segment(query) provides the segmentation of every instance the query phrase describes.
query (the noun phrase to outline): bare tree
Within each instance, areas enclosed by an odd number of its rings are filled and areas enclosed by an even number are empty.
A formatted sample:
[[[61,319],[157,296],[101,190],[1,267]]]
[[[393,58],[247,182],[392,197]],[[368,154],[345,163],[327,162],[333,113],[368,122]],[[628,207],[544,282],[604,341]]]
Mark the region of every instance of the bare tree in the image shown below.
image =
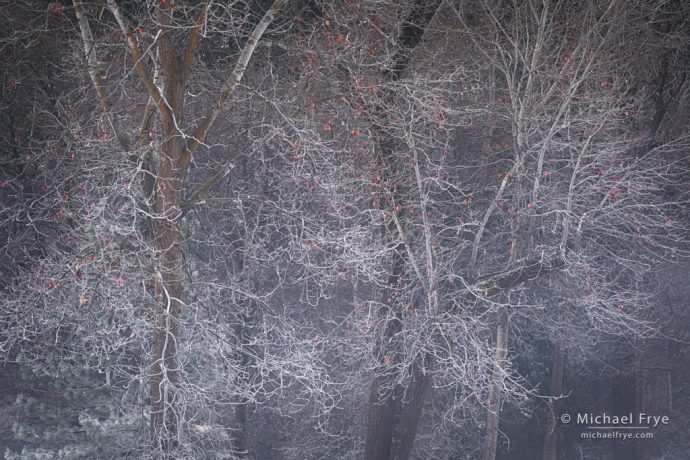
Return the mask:
[[[658,263],[684,256],[688,137],[664,123],[685,84],[675,44],[652,67],[630,63],[636,37],[652,34],[644,16],[656,7],[631,0],[563,2],[284,2],[149,2],[137,5],[110,1],[48,11],[49,22],[66,41],[52,58],[72,91],[60,95],[52,111],[8,117],[4,131],[13,177],[0,180],[3,234],[12,240],[2,251],[16,261],[9,276],[2,273],[2,345],[27,363],[45,363],[48,370],[81,366],[119,400],[103,420],[124,425],[117,454],[169,458],[260,457],[279,450],[287,457],[398,458],[460,455],[443,441],[452,435],[480,438],[464,454],[494,459],[499,449],[502,406],[527,409],[544,400],[550,415],[543,457],[556,456],[557,417],[566,357],[587,354],[601,337],[639,337],[654,333],[645,311],[654,299],[643,281]],[[528,349],[538,339],[552,342],[553,364],[549,397],[518,372],[515,350]],[[11,221],[30,227],[36,241],[17,236]],[[35,73],[36,85],[51,96],[50,80]],[[280,441],[279,433],[300,434],[300,441]],[[28,119],[46,128],[31,136]],[[133,439],[141,431],[150,441],[145,445]]]
[[[661,173],[660,164],[649,163],[650,157],[639,151],[640,139],[628,126],[640,102],[629,95],[628,90],[632,77],[610,51],[622,40],[619,30],[633,33],[635,17],[615,2],[571,4],[526,2],[502,7],[486,2],[475,7],[484,22],[471,28],[476,47],[485,60],[492,63],[501,83],[495,111],[499,127],[505,119],[504,136],[490,139],[493,145],[504,145],[514,156],[494,197],[485,211],[477,230],[470,259],[470,271],[475,269],[485,231],[501,210],[501,202],[510,203],[507,235],[510,245],[507,268],[514,267],[519,257],[530,257],[544,247],[559,246],[567,275],[576,278],[580,269],[588,275],[598,266],[596,251],[606,251],[616,270],[598,269],[602,285],[628,275],[615,294],[599,291],[587,297],[589,305],[599,305],[590,311],[591,319],[602,328],[601,319],[606,318],[608,330],[634,330],[633,308],[645,300],[636,294],[635,280],[656,258],[673,255],[659,250],[668,247],[668,238],[677,240],[681,236],[670,215],[681,206],[683,200],[657,201],[650,189],[663,187],[663,181],[680,177],[681,166],[669,174]],[[505,375],[505,355],[508,344],[509,315],[503,306],[498,313],[495,378],[490,389],[483,459],[495,458],[500,402],[501,375]],[[633,231],[629,220],[638,214],[634,209],[644,208],[657,238],[641,242],[638,255],[645,255],[644,264],[634,267],[627,263],[631,248],[624,244],[640,230],[639,224]],[[649,183],[652,169],[663,175],[662,182]],[[682,139],[679,144],[665,148],[686,148]],[[587,292],[596,289],[587,282]]]
[[[150,45],[137,34],[139,30],[131,24],[125,13],[115,1],[109,1],[106,6],[115,19],[132,60],[134,68],[161,120],[161,145],[156,169],[152,173],[155,177],[155,189],[151,198],[152,238],[157,260],[154,270],[156,310],[151,346],[151,363],[148,377],[151,406],[150,414],[151,434],[155,448],[160,450],[164,456],[175,457],[179,442],[179,427],[180,419],[178,390],[180,366],[178,351],[181,338],[180,324],[181,312],[185,301],[182,222],[185,195],[184,180],[194,153],[204,142],[208,131],[231,97],[242,79],[261,37],[286,2],[278,0],[265,13],[246,40],[234,66],[220,92],[204,116],[191,126],[184,123],[186,90],[200,41],[207,25],[209,2],[203,3],[179,16],[171,2],[163,1],[153,4],[155,39]],[[111,107],[109,92],[101,74],[96,43],[84,5],[80,2],[74,3],[89,74],[119,145],[124,153],[132,151],[127,131]],[[222,170],[191,195],[196,201],[228,174],[228,168]],[[160,86],[147,63],[153,60],[160,61]],[[152,55],[153,45],[158,53]]]

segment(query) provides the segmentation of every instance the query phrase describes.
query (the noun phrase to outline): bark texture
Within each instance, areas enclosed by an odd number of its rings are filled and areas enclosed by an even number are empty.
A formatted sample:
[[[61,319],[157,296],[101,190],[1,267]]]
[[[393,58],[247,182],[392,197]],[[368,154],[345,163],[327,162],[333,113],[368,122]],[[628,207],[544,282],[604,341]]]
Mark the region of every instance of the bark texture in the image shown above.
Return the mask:
[[[494,367],[488,401],[485,435],[482,452],[482,460],[494,460],[497,452],[497,442],[500,416],[501,388],[504,376],[506,363],[509,325],[509,313],[505,308],[501,308],[498,319]]]
[[[191,206],[229,173],[228,168],[215,176],[191,195],[193,199],[191,203],[184,202],[184,180],[193,153],[203,142],[213,123],[239,85],[261,37],[288,0],[276,0],[259,22],[247,40],[237,61],[215,102],[198,124],[191,139],[183,133],[184,121],[184,99],[188,78],[196,55],[209,2],[200,4],[191,27],[180,44],[181,33],[173,20],[174,11],[173,2],[161,2],[156,5],[155,15],[159,30],[156,42],[162,79],[161,90],[156,82],[157,72],[151,75],[146,65],[149,51],[143,49],[131,26],[115,0],[107,0],[107,7],[114,17],[126,42],[126,46],[134,59],[134,70],[149,93],[150,100],[158,111],[162,125],[160,159],[154,183],[145,184],[147,202],[152,195],[154,216],[150,228],[156,255],[155,273],[151,274],[155,281],[155,294],[157,305],[154,316],[149,373],[150,421],[150,433],[154,450],[162,458],[178,458],[181,433],[178,400],[180,373],[178,354],[181,339],[180,322],[185,299],[182,217]],[[123,152],[129,152],[130,144],[126,131],[112,109],[106,83],[101,76],[96,53],[96,44],[82,2],[75,1],[74,6],[85,51],[85,62],[99,100]],[[246,407],[238,404],[236,418],[243,426],[246,422]],[[148,111],[152,108],[147,104],[141,129],[143,134],[150,121]],[[236,449],[242,452],[246,451],[246,443],[241,436],[236,439]]]
[[[549,401],[548,415],[543,455],[543,460],[556,460],[558,451],[558,420],[560,403],[559,399],[553,399]],[[559,344],[554,343],[553,355],[552,359],[551,382],[550,390],[552,398],[560,398],[562,394],[562,387],[565,363],[565,356],[564,352]]]
[[[374,350],[375,359],[379,363],[370,389],[369,412],[364,454],[365,460],[407,459],[412,449],[423,406],[424,396],[430,384],[430,378],[420,370],[424,362],[413,365],[411,382],[406,389],[394,383],[397,378],[395,366],[399,359],[396,355],[401,352],[396,349],[395,336],[402,331],[402,313],[400,305],[395,305],[395,297],[387,290],[383,291],[381,306],[377,313],[379,320],[384,322],[381,335]],[[440,1],[435,0],[431,2],[421,0],[416,3],[403,24],[398,40],[401,46],[394,57],[392,66],[384,75],[384,79],[397,82],[402,76],[409,63],[411,53],[421,41],[425,31],[440,5]],[[391,275],[387,285],[396,286],[403,275],[406,263],[404,242],[400,242],[398,229],[394,222],[390,222],[382,228],[382,236],[387,246],[395,246],[394,256],[391,262]],[[382,161],[388,170],[393,160],[396,140],[383,129],[378,129],[381,140],[379,144]],[[390,191],[394,202],[398,202],[396,191]],[[426,357],[420,357],[419,361],[426,361]]]

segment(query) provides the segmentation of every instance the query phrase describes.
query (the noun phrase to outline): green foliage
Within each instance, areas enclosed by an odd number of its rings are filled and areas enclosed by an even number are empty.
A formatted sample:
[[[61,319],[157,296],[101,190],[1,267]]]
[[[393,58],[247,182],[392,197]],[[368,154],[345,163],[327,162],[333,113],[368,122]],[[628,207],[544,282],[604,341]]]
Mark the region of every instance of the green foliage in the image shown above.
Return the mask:
[[[142,414],[129,405],[129,396],[123,392],[122,385],[107,385],[105,374],[87,369],[77,363],[62,361],[49,374],[40,368],[23,365],[23,378],[26,391],[17,398],[16,404],[20,409],[20,417],[13,427],[15,437],[24,445],[20,452],[6,451],[5,458],[13,460],[124,458],[134,445],[138,434],[145,425]]]

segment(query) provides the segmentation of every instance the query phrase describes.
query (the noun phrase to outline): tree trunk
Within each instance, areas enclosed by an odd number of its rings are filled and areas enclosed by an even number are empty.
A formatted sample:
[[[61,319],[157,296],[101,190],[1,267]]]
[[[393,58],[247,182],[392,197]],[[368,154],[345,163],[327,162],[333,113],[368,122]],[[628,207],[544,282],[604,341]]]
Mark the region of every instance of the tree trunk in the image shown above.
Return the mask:
[[[154,448],[160,451],[163,458],[174,458],[179,444],[179,413],[177,395],[179,375],[178,345],[180,337],[180,319],[182,303],[184,299],[182,236],[180,217],[182,197],[182,182],[184,171],[176,168],[177,162],[181,156],[183,145],[170,123],[164,123],[164,131],[168,140],[162,144],[161,161],[157,177],[157,186],[155,204],[156,217],[153,224],[155,249],[157,258],[157,287],[156,291],[158,306],[155,315],[151,348],[150,381],[150,427]]]
[[[400,399],[389,393],[393,390],[386,389],[386,385],[387,379],[385,375],[377,375],[372,382],[370,393],[369,406],[369,413],[364,455],[364,460],[376,460],[381,459],[386,460],[391,457],[393,432],[396,418],[399,411],[399,405]],[[378,394],[381,390],[384,394]]]
[[[543,455],[543,460],[557,460],[558,422],[557,424],[560,403],[560,399],[552,399],[549,403],[548,421],[547,423]],[[560,398],[562,394],[562,387],[564,371],[565,357],[564,351],[558,343],[554,343],[552,363],[550,392],[553,398]]]
[[[156,249],[161,252],[159,259],[160,279],[156,287],[160,305],[156,311],[151,350],[150,383],[151,413],[150,424],[155,447],[167,453],[176,451],[178,443],[177,386],[179,378],[179,367],[177,354],[180,328],[181,303],[183,296],[182,273],[181,232],[178,222],[161,220],[155,222]]]
[[[507,350],[509,323],[509,315],[506,308],[500,308],[499,313],[497,332],[494,367],[489,395],[485,434],[484,442],[482,452],[482,460],[494,460],[496,456],[501,394],[501,387],[503,380]]]
[[[409,457],[414,444],[414,440],[421,417],[426,395],[431,385],[432,380],[429,374],[432,359],[428,357],[420,363],[415,363],[412,367],[412,374],[411,381],[403,398],[401,410],[394,441],[394,446],[393,459],[398,460],[407,460]]]
[[[247,375],[238,377],[235,383],[237,387],[241,388],[246,387],[249,383],[249,374],[256,365],[255,360],[249,357],[253,355],[251,348],[252,337],[255,333],[251,330],[256,323],[256,307],[251,299],[246,299],[246,311],[239,313],[239,320],[235,330],[238,359],[242,369],[244,369]],[[232,449],[233,455],[237,458],[242,459],[247,458],[248,454],[247,431],[248,433],[248,406],[249,402],[246,397],[239,395],[233,400]],[[255,281],[254,292],[258,292],[258,277]],[[244,261],[242,265],[244,268]]]
[[[610,383],[612,390],[612,414],[627,414],[632,413],[636,410],[635,403],[635,381],[633,375],[620,373],[611,378]],[[632,460],[636,459],[636,443],[629,440],[615,440],[612,444],[612,455],[613,460]],[[627,356],[623,365],[627,366],[634,363],[634,356]]]
[[[407,388],[397,385],[390,389],[391,380],[395,375],[378,375],[372,384],[372,392],[370,396],[370,409],[364,459],[369,460],[387,459],[402,460],[408,459],[412,450],[418,426],[421,419],[424,402],[432,380],[429,373],[432,359],[428,357],[413,364],[411,368],[411,380]],[[385,391],[390,390],[382,396],[374,391]]]
[[[235,459],[236,458],[242,459],[247,458],[248,449],[247,442],[247,405],[246,401],[241,401],[236,405],[235,405],[233,410],[234,416],[234,423],[232,435],[232,451]]]
[[[403,272],[405,263],[402,253],[402,249],[398,246],[395,253],[392,272],[387,284],[393,288],[383,289],[381,305],[378,309],[377,316],[385,322],[381,335],[374,349],[374,356],[378,364],[375,370],[375,376],[371,385],[369,403],[369,413],[364,455],[364,460],[388,460],[391,456],[394,430],[400,410],[400,397],[396,393],[400,389],[395,385],[396,375],[396,366],[399,360],[399,350],[395,349],[394,341],[395,337],[402,329],[401,315],[401,308],[395,305],[395,296],[393,290]],[[384,231],[384,238],[392,238],[392,229],[388,228]]]
[[[429,385],[429,376],[419,373],[416,366],[410,370],[413,375],[406,393],[403,388],[394,384],[396,374],[395,365],[399,361],[394,357],[401,352],[395,349],[394,337],[402,330],[402,306],[395,305],[395,296],[391,295],[391,290],[384,290],[382,304],[377,313],[377,317],[385,323],[380,339],[375,348],[374,354],[378,364],[370,389],[369,410],[364,455],[365,460],[407,459],[412,448],[423,406],[424,395]],[[441,4],[440,0],[417,0],[403,23],[398,38],[401,46],[392,59],[390,70],[383,75],[384,80],[398,81],[402,76],[409,63],[412,51],[421,41],[427,27]],[[384,170],[393,160],[396,144],[396,140],[383,129],[373,126],[380,134],[379,144]],[[404,243],[399,243],[396,248],[388,285],[396,287],[406,265]],[[397,227],[391,222],[382,228],[384,241],[391,244],[399,240]],[[379,107],[380,112],[385,113],[385,108]],[[391,196],[397,195],[393,189]]]

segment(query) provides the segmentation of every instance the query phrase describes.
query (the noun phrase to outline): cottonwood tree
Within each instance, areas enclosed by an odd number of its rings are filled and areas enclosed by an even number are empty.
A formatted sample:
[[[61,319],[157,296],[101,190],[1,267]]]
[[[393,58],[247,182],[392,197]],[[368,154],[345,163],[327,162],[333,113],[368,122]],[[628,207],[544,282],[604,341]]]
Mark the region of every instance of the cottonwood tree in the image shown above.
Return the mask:
[[[147,63],[151,58],[149,44],[138,34],[143,26],[132,25],[126,14],[115,1],[109,1],[106,6],[115,19],[133,61],[134,69],[145,88],[161,120],[161,141],[151,200],[151,233],[157,261],[155,268],[155,299],[157,303],[151,345],[149,384],[151,434],[154,446],[167,456],[175,456],[179,445],[180,423],[179,399],[177,395],[180,378],[179,342],[181,338],[180,321],[185,298],[183,262],[183,233],[181,228],[185,193],[184,180],[192,157],[205,140],[208,131],[236,89],[244,74],[261,37],[285,4],[279,0],[270,7],[244,42],[242,50],[221,91],[204,116],[188,125],[184,122],[186,89],[199,44],[205,29],[210,3],[203,3],[187,11],[178,12],[172,2],[162,1],[152,5],[156,35],[154,44],[160,64],[160,87]],[[120,147],[125,153],[132,150],[126,129],[111,107],[110,97],[98,63],[98,50],[84,5],[75,1],[75,10],[79,24],[89,75]],[[227,168],[210,179],[198,192],[211,187],[227,173]]]
[[[251,456],[254,434],[270,423],[257,418],[303,410],[286,428],[313,436],[303,443],[278,446],[287,457],[406,458],[413,456],[417,431],[424,433],[419,452],[450,430],[475,434],[484,409],[488,412],[483,457],[495,457],[501,402],[525,406],[542,393],[529,386],[513,366],[508,346],[538,335],[585,350],[584,338],[638,333],[646,327],[639,313],[648,301],[639,282],[657,260],[679,254],[683,223],[674,213],[686,203],[682,189],[686,140],[669,137],[649,145],[636,130],[636,117],[648,107],[630,66],[632,38],[643,22],[634,3],[491,3],[392,2],[294,3],[269,5],[159,2],[137,6],[110,1],[95,5],[78,2],[50,18],[74,18],[72,74],[87,77],[93,90],[61,114],[67,135],[59,153],[75,151],[79,175],[41,149],[43,170],[55,169],[48,190],[34,206],[13,208],[17,217],[46,212],[42,233],[55,239],[42,266],[22,268],[3,302],[3,324],[28,361],[83,365],[93,371],[88,377],[127,388],[115,415],[132,413],[148,397],[154,457],[201,457],[212,451],[230,457]],[[151,447],[119,445],[123,455],[146,456]],[[424,407],[431,393],[435,406],[429,418],[442,426],[424,426]],[[439,441],[432,456],[461,453]],[[321,416],[333,408],[344,420]],[[362,432],[351,426],[366,418]],[[338,391],[352,404],[338,403]]]
[[[493,363],[485,348],[486,328],[475,317],[457,315],[459,298],[472,303],[478,292],[490,295],[526,279],[533,272],[550,269],[551,260],[526,262],[523,273],[499,274],[479,281],[469,289],[466,283],[452,283],[466,268],[457,251],[469,245],[464,217],[471,196],[456,180],[463,175],[462,161],[448,155],[450,133],[470,111],[454,111],[451,103],[459,99],[451,88],[458,66],[443,67],[425,75],[421,68],[429,57],[414,54],[439,6],[412,3],[399,6],[399,18],[379,17],[365,8],[349,7],[356,12],[334,16],[332,33],[326,36],[327,46],[336,51],[349,51],[354,59],[345,59],[338,64],[343,82],[336,86],[349,106],[351,115],[343,120],[341,107],[330,114],[325,110],[322,131],[333,138],[329,145],[338,148],[339,141],[355,151],[354,164],[346,163],[337,171],[349,179],[328,177],[316,181],[315,189],[325,189],[323,196],[342,191],[343,202],[332,198],[323,213],[343,222],[345,230],[335,237],[345,266],[354,265],[346,259],[362,254],[362,242],[379,263],[354,270],[378,286],[381,298],[361,304],[370,313],[364,323],[374,344],[374,378],[370,391],[365,458],[405,458],[410,455],[432,374],[440,374],[438,384],[442,386],[465,385],[477,393],[485,385]],[[378,50],[366,47],[371,34],[388,34],[395,47]],[[348,28],[348,18],[365,19],[375,26],[372,30]],[[471,359],[457,360],[454,355],[459,352],[470,353]],[[381,229],[376,238],[370,237],[372,222]],[[359,229],[364,229],[363,237],[351,238]],[[365,155],[366,149],[371,149],[376,155]],[[436,372],[434,362],[438,360],[440,369]],[[316,65],[307,60],[304,67]]]
[[[86,289],[93,280],[91,267],[98,271],[97,256],[87,248],[105,246],[119,257],[100,266],[107,280],[114,269],[120,274],[113,282],[113,290],[129,301],[142,303],[143,308],[110,305],[111,311],[127,312],[120,327],[126,327],[130,342],[134,340],[150,355],[150,369],[141,372],[140,378],[148,383],[147,396],[150,402],[150,433],[155,455],[173,457],[183,454],[189,446],[184,444],[186,424],[192,420],[184,411],[193,387],[188,388],[182,366],[204,372],[199,366],[220,367],[233,361],[222,354],[228,350],[239,351],[232,343],[218,346],[216,360],[212,365],[187,354],[196,347],[202,347],[209,334],[204,328],[217,312],[191,323],[187,318],[196,318],[182,307],[196,310],[184,286],[191,281],[200,286],[193,272],[185,277],[184,246],[185,233],[193,232],[195,220],[185,218],[205,197],[207,193],[226,179],[232,166],[227,157],[215,175],[206,176],[201,184],[188,178],[189,168],[195,153],[206,148],[207,133],[237,89],[265,32],[287,2],[277,1],[264,10],[253,4],[236,5],[231,9],[209,3],[176,5],[166,1],[126,8],[113,1],[98,5],[74,2],[78,42],[95,94],[109,126],[90,131],[75,126],[75,139],[80,138],[79,147],[94,151],[91,160],[101,168],[113,168],[109,178],[117,181],[99,189],[103,194],[100,203],[89,203],[90,196],[83,200],[87,209],[86,220],[95,224],[89,241],[81,241],[79,258],[54,275],[63,277],[50,283],[50,289],[69,284],[69,276],[76,276]],[[203,68],[197,70],[199,45],[205,34],[227,35],[235,34],[237,51],[210,103],[184,104],[192,80],[208,70]],[[292,377],[271,374],[276,369],[288,370],[285,363],[274,354],[263,354],[262,370],[283,381]],[[272,347],[279,347],[275,325],[259,332],[252,345],[259,349],[270,338]],[[222,386],[247,371],[236,364],[215,384]],[[141,98],[140,88],[150,101],[138,107],[140,113],[125,104],[133,98]],[[304,365],[295,355],[292,369],[302,373],[317,367]],[[235,331],[221,327],[215,329],[215,343],[223,342],[223,335]],[[235,284],[233,292],[249,298],[261,298]],[[107,150],[108,158],[94,150],[114,141],[118,146]],[[126,68],[123,81],[107,62]],[[275,387],[265,383],[258,385],[257,392],[275,391]],[[92,298],[84,294],[79,296],[79,305],[88,305]],[[198,433],[208,433],[208,426],[196,423]],[[209,393],[197,391],[199,401],[207,398]],[[273,355],[277,368],[265,365]],[[71,201],[71,196],[61,195],[61,202]],[[61,295],[70,296],[74,293],[64,288]],[[239,442],[237,455],[246,450]],[[55,301],[56,297],[46,296],[45,302]],[[129,180],[120,172],[131,171]],[[108,221],[113,227],[99,228]],[[183,319],[190,330],[182,330]],[[214,89],[200,85],[203,92]],[[213,293],[209,282],[206,295]],[[60,16],[73,12],[60,10]],[[185,348],[184,340],[189,340],[190,347]],[[253,225],[261,225],[258,216]],[[119,342],[111,352],[118,352]]]
[[[469,262],[470,273],[481,259],[482,241],[488,228],[494,237],[508,240],[507,269],[515,267],[517,260],[559,248],[564,281],[552,281],[565,301],[586,304],[586,313],[595,329],[618,333],[631,332],[642,326],[636,315],[645,303],[645,295],[640,290],[639,280],[656,260],[673,257],[681,237],[680,229],[672,216],[679,211],[685,200],[682,196],[660,197],[658,191],[680,179],[684,167],[677,156],[686,148],[685,138],[665,145],[660,150],[676,153],[659,162],[657,152],[640,149],[643,139],[630,125],[641,102],[629,93],[633,76],[625,71],[632,50],[618,46],[625,39],[621,31],[634,34],[643,21],[628,4],[585,2],[575,4],[530,2],[501,6],[488,2],[470,6],[479,17],[479,25],[466,24],[484,61],[491,63],[496,85],[490,92],[496,96],[491,144],[513,157],[498,156],[498,161],[508,166],[498,174],[501,181],[478,226]],[[507,368],[509,317],[519,313],[518,304],[508,301],[498,311],[494,377],[489,396],[483,459],[495,458],[502,384]],[[485,265],[501,259],[493,245],[485,248]],[[574,295],[579,290],[587,295]]]
[[[382,153],[367,160],[355,155],[358,176],[353,174],[351,191],[341,187],[346,201],[335,208],[351,222],[366,209],[374,222],[385,223],[387,239],[369,248],[385,260],[386,254],[398,263],[378,267],[382,297],[378,301],[378,327],[373,334],[376,362],[365,457],[408,456],[429,372],[438,388],[453,379],[489,408],[484,456],[495,457],[500,403],[506,396],[521,402],[531,394],[510,370],[507,352],[510,317],[523,316],[553,331],[560,317],[535,306],[550,301],[573,307],[585,323],[600,333],[628,334],[647,330],[637,314],[648,299],[637,281],[653,262],[676,254],[682,228],[672,216],[684,204],[685,197],[659,198],[658,191],[681,178],[684,168],[679,155],[687,147],[683,138],[660,148],[675,155],[659,161],[655,153],[638,151],[644,142],[631,126],[641,101],[629,92],[633,75],[621,64],[630,60],[629,49],[616,49],[621,29],[634,35],[642,17],[620,13],[615,4],[584,3],[576,5],[466,5],[459,18],[459,38],[440,26],[436,40],[460,44],[475,51],[453,68],[436,62],[433,77],[426,79],[418,67],[428,62],[417,47],[434,14],[419,5],[401,6],[402,23],[365,9],[355,17],[367,18],[392,44],[384,50],[366,50],[379,58],[380,65],[361,60],[340,65],[345,79],[354,82],[342,90],[355,115],[337,124],[337,117],[324,118],[323,131],[347,138],[366,134],[368,149]],[[330,46],[349,48],[355,57],[365,32],[357,34],[344,21],[335,21]],[[471,155],[445,157],[452,147],[450,132],[474,140],[484,159]],[[488,356],[486,346],[491,340],[486,313],[492,311],[498,327],[494,357]],[[641,266],[628,263],[636,253]],[[368,129],[363,131],[360,116],[366,117]],[[434,50],[433,40],[423,44]],[[458,352],[472,358],[457,359]]]
[[[236,139],[225,136],[205,155],[196,157],[185,177],[187,191],[176,220],[188,251],[183,265],[188,295],[179,319],[178,353],[168,357],[183,369],[173,370],[175,398],[158,406],[175,421],[179,414],[186,414],[175,427],[182,446],[166,436],[165,426],[154,426],[153,438],[160,450],[153,455],[199,455],[205,448],[238,456],[246,455],[244,412],[253,403],[264,404],[275,395],[282,395],[280,412],[302,409],[310,398],[334,405],[328,394],[314,398],[329,382],[317,356],[329,347],[313,329],[306,338],[294,340],[299,328],[293,302],[278,307],[274,299],[286,281],[312,280],[315,260],[300,260],[294,248],[303,243],[305,220],[300,211],[306,188],[301,167],[304,150],[292,126],[277,115],[274,128],[268,121],[266,106],[280,114],[289,103],[277,78],[265,80],[258,71],[254,80],[244,80],[245,97],[254,103],[221,120],[220,129],[243,125]],[[72,177],[76,191],[64,195],[61,189],[46,202],[46,214],[59,209],[62,222],[70,218],[71,230],[57,240],[66,242],[38,270],[19,273],[17,279],[33,279],[26,287],[17,281],[7,298],[7,329],[12,331],[11,343],[25,348],[24,360],[40,363],[54,335],[67,336],[71,347],[59,347],[56,361],[75,355],[84,356],[94,370],[105,371],[107,385],[126,385],[134,400],[127,403],[129,411],[150,396],[146,388],[148,372],[140,361],[154,343],[156,315],[168,317],[156,307],[156,257],[156,194],[170,187],[156,177],[161,167],[160,144],[162,134],[154,97],[139,107],[132,101],[142,100],[142,84],[131,70],[130,50],[121,46],[125,36],[117,20],[118,4],[110,3],[110,10],[78,4],[79,30],[67,30],[67,36],[86,38],[93,46],[84,48],[82,39],[69,42],[77,53],[64,57],[63,68],[72,79],[87,74],[106,103],[74,95],[77,101],[68,130],[74,158],[84,159],[82,175]],[[184,40],[184,21],[195,16],[218,41],[201,48],[198,73],[205,79],[189,78],[185,90],[196,95],[222,91],[229,78],[212,59],[232,60],[243,52],[229,33],[250,34],[262,15],[250,14],[238,25],[226,22],[240,11],[221,8],[183,10],[178,7],[172,10],[176,39]],[[159,27],[142,9],[122,9],[141,45],[154,36],[146,33]],[[165,89],[165,69],[150,48],[141,60],[155,85]],[[205,98],[187,106],[187,118],[206,120]],[[328,282],[304,283],[307,301],[318,299]],[[285,70],[269,45],[263,55],[270,64],[269,72]],[[20,303],[31,307],[17,318],[15,299],[21,289],[27,291]],[[144,456],[152,452],[140,444],[122,450]],[[85,49],[88,65],[97,65],[102,73],[81,71]],[[98,321],[79,324],[86,308]],[[97,123],[84,124],[84,110],[93,115]],[[62,305],[59,315],[51,315],[50,304]],[[280,23],[273,38],[280,37],[280,27],[289,28],[289,21]],[[172,384],[162,376],[152,376],[163,380],[154,389]],[[54,170],[57,184],[68,174]],[[339,277],[320,267],[320,276]],[[318,225],[309,220],[313,235],[318,235]],[[227,142],[239,151],[228,156]],[[68,17],[72,10],[60,10],[60,18]],[[279,188],[295,185],[295,194]],[[298,288],[283,288],[292,297]],[[126,135],[112,135],[121,126]],[[44,340],[43,348],[31,346]],[[256,276],[266,279],[257,286]],[[166,293],[159,281],[161,298]],[[55,218],[46,224],[55,228]]]
[[[347,105],[343,108],[332,101],[317,109],[324,114],[320,126],[327,147],[354,150],[353,162],[340,161],[340,167],[320,169],[320,175],[328,171],[331,177],[318,176],[311,194],[318,193],[329,205],[318,210],[340,222],[343,230],[330,233],[344,267],[354,267],[350,276],[361,276],[378,287],[381,298],[361,303],[360,325],[370,334],[374,345],[373,379],[368,406],[369,417],[364,455],[370,458],[409,457],[432,374],[438,377],[439,386],[467,385],[476,394],[485,386],[493,364],[485,346],[486,327],[474,317],[458,314],[460,298],[473,303],[477,292],[491,295],[549,266],[550,261],[530,261],[522,273],[501,274],[477,281],[472,287],[460,282],[452,283],[467,266],[457,254],[469,245],[468,228],[464,219],[471,195],[457,180],[465,174],[461,158],[449,155],[449,135],[472,110],[453,110],[453,103],[458,101],[458,92],[451,90],[458,66],[436,67],[426,74],[422,69],[430,59],[425,53],[415,54],[427,28],[435,15],[438,5],[401,4],[398,17],[381,16],[364,7],[353,6],[333,18],[325,43],[331,52],[345,51],[349,56],[338,63],[339,78],[333,86]],[[388,49],[369,48],[367,38],[386,33],[394,45]],[[331,67],[333,63],[316,51],[315,58],[302,61],[305,73],[324,59]],[[371,22],[373,29],[353,28],[347,21]],[[356,266],[363,256],[379,263]],[[457,352],[472,355],[463,361],[455,358]],[[372,223],[381,229],[372,238]],[[433,362],[440,362],[438,372]]]

